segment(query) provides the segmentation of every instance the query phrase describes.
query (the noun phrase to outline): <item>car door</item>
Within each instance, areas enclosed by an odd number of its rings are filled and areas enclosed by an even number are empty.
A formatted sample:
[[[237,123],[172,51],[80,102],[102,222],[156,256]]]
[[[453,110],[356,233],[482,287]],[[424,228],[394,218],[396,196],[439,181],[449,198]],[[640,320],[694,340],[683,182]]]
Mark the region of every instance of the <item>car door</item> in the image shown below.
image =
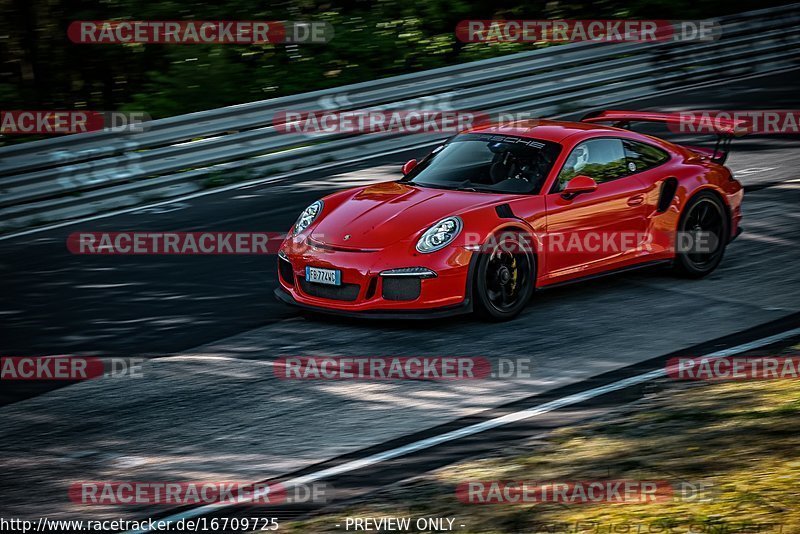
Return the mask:
[[[629,170],[634,174],[645,187],[646,196],[645,203],[645,217],[648,222],[648,228],[650,243],[650,252],[655,256],[671,255],[674,245],[674,235],[663,225],[669,218],[662,220],[662,224],[658,223],[660,213],[666,212],[677,187],[677,179],[671,177],[669,167],[670,155],[663,149],[641,141],[626,139],[624,143]],[[666,205],[661,205],[662,200],[666,201]]]
[[[645,185],[629,169],[622,140],[614,137],[592,138],[577,144],[565,161],[550,192],[546,195],[547,231],[545,243],[547,279],[554,282],[561,278],[567,279],[591,274],[620,266],[636,257],[646,237]],[[569,181],[579,175],[590,176],[597,184],[597,190],[567,198],[561,192]]]

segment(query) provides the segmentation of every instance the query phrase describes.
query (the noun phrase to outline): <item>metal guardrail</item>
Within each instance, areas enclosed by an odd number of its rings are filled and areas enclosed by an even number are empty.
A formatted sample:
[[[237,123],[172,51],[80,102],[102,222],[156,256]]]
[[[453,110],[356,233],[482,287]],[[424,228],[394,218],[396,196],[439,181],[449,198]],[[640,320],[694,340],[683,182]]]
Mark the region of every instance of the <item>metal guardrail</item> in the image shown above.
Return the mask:
[[[274,173],[416,145],[437,136],[379,134],[359,135],[321,134],[312,136],[280,133],[272,125],[273,115],[279,111],[323,109],[456,109],[495,112],[528,111],[542,117],[597,106],[714,79],[730,79],[744,74],[800,67],[800,3],[720,18],[723,30],[720,40],[705,42],[643,43],[581,43],[569,44],[325,90],[178,116],[151,122],[147,131],[134,133],[97,132],[74,135],[0,148],[0,230],[67,219],[199,190],[207,177],[237,172],[241,179],[253,179]]]

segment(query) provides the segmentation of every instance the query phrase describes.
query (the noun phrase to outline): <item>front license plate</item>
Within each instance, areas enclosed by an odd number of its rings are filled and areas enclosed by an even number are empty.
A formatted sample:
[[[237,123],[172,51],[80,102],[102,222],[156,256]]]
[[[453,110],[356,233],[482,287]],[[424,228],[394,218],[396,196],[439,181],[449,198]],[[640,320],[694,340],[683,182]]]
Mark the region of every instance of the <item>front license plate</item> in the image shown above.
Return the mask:
[[[306,266],[306,279],[308,282],[339,286],[341,283],[341,270],[319,268]]]

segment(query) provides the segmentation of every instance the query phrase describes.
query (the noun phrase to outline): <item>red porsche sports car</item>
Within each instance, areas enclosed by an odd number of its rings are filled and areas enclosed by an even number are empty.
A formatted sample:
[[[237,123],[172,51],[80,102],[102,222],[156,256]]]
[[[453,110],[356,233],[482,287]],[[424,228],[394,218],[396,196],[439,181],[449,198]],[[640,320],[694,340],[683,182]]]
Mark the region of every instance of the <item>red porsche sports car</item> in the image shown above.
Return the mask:
[[[642,112],[606,111],[587,116],[580,122],[539,121],[501,126],[481,126],[455,136],[420,161],[412,160],[403,165],[403,179],[338,192],[315,202],[303,211],[278,253],[279,300],[318,311],[370,317],[432,317],[475,311],[493,320],[511,319],[525,307],[535,290],[618,271],[669,262],[680,274],[700,278],[717,268],[728,242],[738,235],[744,189],[724,165],[734,124],[720,127],[715,149],[682,146],[629,130],[630,124],[637,121],[669,123],[681,120],[677,115]]]

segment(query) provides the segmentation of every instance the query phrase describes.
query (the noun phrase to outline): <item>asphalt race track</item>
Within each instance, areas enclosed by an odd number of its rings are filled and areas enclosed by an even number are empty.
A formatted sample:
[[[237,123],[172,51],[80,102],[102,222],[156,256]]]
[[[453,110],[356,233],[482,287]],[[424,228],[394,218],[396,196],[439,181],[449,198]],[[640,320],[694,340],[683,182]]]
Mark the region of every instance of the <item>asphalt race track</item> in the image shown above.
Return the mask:
[[[0,240],[1,350],[3,355],[65,354],[158,357],[145,363],[143,379],[98,379],[39,394],[43,387],[4,388],[0,418],[0,467],[10,482],[1,489],[3,514],[16,517],[79,517],[88,510],[67,500],[66,487],[76,480],[254,480],[270,478],[503,404],[785,317],[800,311],[800,171],[800,144],[796,137],[756,137],[736,140],[728,165],[747,187],[742,236],[732,243],[720,268],[704,281],[679,280],[662,271],[644,271],[538,293],[523,315],[510,323],[488,324],[469,317],[423,322],[363,322],[302,315],[273,301],[274,258],[254,256],[184,257],[74,256],[65,249],[66,236],[75,231],[176,230],[286,231],[306,204],[332,191],[355,184],[399,178],[400,164],[416,154],[398,154],[341,169],[224,192],[177,203]],[[280,356],[484,356],[491,359],[525,357],[531,359],[535,378],[452,382],[397,381],[385,383],[282,381],[274,377],[271,363]],[[638,109],[797,109],[798,79],[796,71],[618,105]],[[120,516],[122,510],[97,508],[97,515]],[[141,507],[126,512],[135,518],[148,515]],[[37,487],[37,500],[26,498],[29,487]]]

